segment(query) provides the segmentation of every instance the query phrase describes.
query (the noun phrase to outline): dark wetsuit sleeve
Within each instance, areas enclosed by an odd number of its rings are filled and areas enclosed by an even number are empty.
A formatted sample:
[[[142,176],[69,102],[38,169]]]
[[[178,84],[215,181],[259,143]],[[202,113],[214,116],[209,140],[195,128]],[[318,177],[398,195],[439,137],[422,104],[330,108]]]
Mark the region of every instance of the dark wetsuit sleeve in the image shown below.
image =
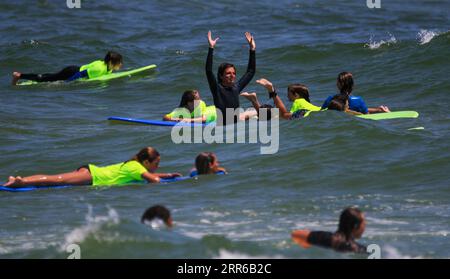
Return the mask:
[[[332,238],[333,234],[329,232],[319,231],[312,231],[308,236],[307,240],[310,244],[314,245],[323,246],[321,247],[331,248],[332,246]]]
[[[212,67],[213,67],[213,53],[214,49],[213,48],[209,48],[206,63],[205,69],[208,82],[213,97],[217,95],[218,94],[217,89],[217,81],[214,75]]]
[[[249,58],[247,70],[245,74],[243,75],[239,81],[239,91],[242,91],[248,84],[251,81],[255,74],[256,70],[256,57],[255,50],[250,50],[249,54]]]

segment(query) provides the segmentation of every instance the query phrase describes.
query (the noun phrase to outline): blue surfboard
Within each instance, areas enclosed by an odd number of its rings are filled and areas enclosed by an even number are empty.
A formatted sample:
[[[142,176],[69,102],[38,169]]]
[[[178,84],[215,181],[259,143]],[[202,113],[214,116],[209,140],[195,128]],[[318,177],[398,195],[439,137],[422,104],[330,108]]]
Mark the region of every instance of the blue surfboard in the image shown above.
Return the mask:
[[[109,117],[108,120],[114,122],[114,123],[129,124],[153,125],[158,126],[167,126],[171,127],[176,126],[199,126],[214,125],[215,123],[216,122],[206,123],[196,123],[178,122],[172,121],[152,120],[148,120],[132,118],[116,117],[112,116],[114,117]]]
[[[48,189],[59,189],[73,187],[81,187],[77,185],[66,185],[44,186],[38,186],[30,185],[28,186],[16,188],[10,187],[0,186],[0,191],[15,192],[26,192],[35,190]],[[191,177],[189,176],[185,176],[181,177],[176,177],[172,178],[160,179],[160,183],[166,184],[169,183],[186,180],[187,179],[191,179]],[[147,182],[143,181],[138,181],[134,182],[129,183],[131,184],[147,184]],[[123,185],[119,186],[123,188]],[[87,186],[90,187],[94,187],[92,186]]]

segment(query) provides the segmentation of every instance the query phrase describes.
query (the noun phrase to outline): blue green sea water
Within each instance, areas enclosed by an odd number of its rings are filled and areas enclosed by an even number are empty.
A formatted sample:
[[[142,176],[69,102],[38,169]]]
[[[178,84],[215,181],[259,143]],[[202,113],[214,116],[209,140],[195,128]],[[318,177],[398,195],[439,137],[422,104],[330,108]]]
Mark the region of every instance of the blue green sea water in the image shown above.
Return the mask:
[[[214,151],[229,175],[204,177],[165,185],[141,185],[95,188],[79,187],[18,193],[0,192],[0,258],[68,258],[66,247],[73,242],[81,246],[81,258],[360,258],[365,256],[338,253],[321,248],[301,249],[290,240],[290,231],[298,229],[335,231],[340,211],[347,206],[358,206],[367,216],[367,228],[360,243],[380,245],[383,258],[448,258],[450,254],[450,155],[449,136],[450,8],[449,1],[382,1],[381,9],[369,9],[364,1],[244,1],[219,0],[213,2],[200,0],[188,1],[81,1],[80,9],[68,9],[65,1],[19,1],[0,2],[0,176],[3,182],[11,175],[66,172],[88,163],[105,165],[127,160],[142,147],[153,146],[161,152],[161,171],[189,173],[198,152]],[[286,88],[289,83],[303,83],[309,86],[312,104],[320,105],[327,96],[336,93],[336,76],[341,71],[351,71],[355,78],[355,94],[362,96],[370,106],[388,105],[393,111],[412,110],[420,113],[419,118],[382,121],[369,121],[334,112],[321,113],[298,121],[280,121],[279,151],[272,155],[260,155],[260,144],[174,144],[168,127],[118,125],[107,122],[109,115],[157,120],[178,105],[181,94],[186,89],[197,88],[208,105],[213,103],[204,71],[207,48],[207,30],[220,37],[215,53],[215,67],[226,60],[235,64],[239,75],[245,71],[249,54],[243,32],[252,31],[257,45],[257,69],[255,77],[245,90],[257,92],[263,102],[267,101],[266,92],[254,81],[264,76],[275,83],[283,100],[287,103]],[[124,69],[130,69],[157,63],[157,70],[140,77],[93,84],[67,84],[14,87],[10,85],[12,71],[51,72],[71,64],[84,64],[103,57],[110,48],[124,55]],[[155,204],[163,204],[171,209],[175,223],[173,230],[153,229],[139,222],[144,209]],[[251,107],[247,100],[241,99],[242,107]]]

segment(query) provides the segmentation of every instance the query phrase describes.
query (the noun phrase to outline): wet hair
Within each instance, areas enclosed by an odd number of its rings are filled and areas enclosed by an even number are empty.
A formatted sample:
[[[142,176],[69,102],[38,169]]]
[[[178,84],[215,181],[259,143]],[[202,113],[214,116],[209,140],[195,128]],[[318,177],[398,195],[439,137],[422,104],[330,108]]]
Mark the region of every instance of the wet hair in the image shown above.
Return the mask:
[[[261,110],[263,109],[267,111],[266,115],[265,115],[264,119],[260,118],[258,119],[261,121],[269,121],[271,118],[271,110],[273,107],[273,106],[268,104],[265,104],[261,105],[258,111],[258,117],[260,117]]]
[[[348,207],[341,212],[337,233],[343,234],[345,236],[346,240],[348,240],[352,239],[352,233],[354,229],[358,229],[362,223],[363,221],[362,213],[359,209],[351,207]]]
[[[340,94],[350,95],[352,92],[354,84],[353,76],[352,73],[348,72],[342,72],[338,75],[337,80],[337,86],[340,92]]]
[[[123,62],[123,60],[122,55],[116,52],[112,51],[108,51],[104,59],[104,62],[108,65],[109,62],[111,62],[113,66],[114,65],[122,64]]]
[[[309,91],[306,85],[298,83],[299,84],[290,84],[288,87],[288,92],[290,92],[299,96],[309,102],[310,102],[309,93]]]
[[[222,76],[224,73],[226,69],[232,67],[236,72],[236,69],[234,65],[230,63],[223,63],[218,67],[217,78],[220,84],[222,84]]]
[[[214,153],[210,152],[202,152],[196,157],[195,164],[197,171],[199,175],[208,174],[210,170],[210,168],[209,164],[213,163],[215,161],[215,157]]]
[[[156,160],[160,156],[159,152],[155,149],[151,147],[147,147],[142,149],[130,160],[134,160],[140,162],[138,163],[142,163],[146,160],[148,160],[150,162],[152,162]]]
[[[196,94],[199,92],[196,90],[186,90],[183,94],[179,105],[180,109],[182,107],[187,107],[187,103],[192,102],[196,100]]]
[[[345,111],[345,108],[348,101],[348,95],[344,94],[337,94],[339,95],[335,95],[330,102],[327,108],[330,110]]]
[[[141,218],[141,223],[150,222],[154,220],[154,219],[158,219],[162,220],[165,224],[169,226],[170,222],[171,214],[169,210],[165,207],[161,205],[156,205],[147,209],[143,214]]]

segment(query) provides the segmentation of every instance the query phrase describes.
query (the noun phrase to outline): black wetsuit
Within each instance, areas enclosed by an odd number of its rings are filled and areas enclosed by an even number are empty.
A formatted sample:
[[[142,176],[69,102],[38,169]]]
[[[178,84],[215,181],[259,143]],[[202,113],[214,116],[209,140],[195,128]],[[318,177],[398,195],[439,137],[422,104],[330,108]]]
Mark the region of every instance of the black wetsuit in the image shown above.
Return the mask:
[[[353,240],[347,241],[342,235],[334,233],[321,231],[312,231],[309,235],[307,241],[311,244],[333,249],[340,252],[350,252],[363,253],[367,253],[367,250],[365,246],[360,244]]]
[[[212,67],[213,67],[213,49],[209,48],[206,64],[206,73],[210,89],[213,96],[214,104],[223,114],[223,122],[225,125],[226,117],[226,108],[231,108],[236,109],[240,107],[239,99],[239,95],[241,91],[245,88],[252,79],[255,73],[256,69],[256,64],[255,51],[250,49],[249,60],[247,70],[245,74],[241,77],[239,81],[235,83],[232,87],[225,87],[217,81],[219,80],[214,75]],[[237,122],[238,119],[235,115],[234,122]]]
[[[40,82],[52,82],[62,80],[67,80],[76,74],[80,71],[80,67],[78,66],[68,66],[57,73],[35,74],[21,74],[21,79],[25,79]]]

